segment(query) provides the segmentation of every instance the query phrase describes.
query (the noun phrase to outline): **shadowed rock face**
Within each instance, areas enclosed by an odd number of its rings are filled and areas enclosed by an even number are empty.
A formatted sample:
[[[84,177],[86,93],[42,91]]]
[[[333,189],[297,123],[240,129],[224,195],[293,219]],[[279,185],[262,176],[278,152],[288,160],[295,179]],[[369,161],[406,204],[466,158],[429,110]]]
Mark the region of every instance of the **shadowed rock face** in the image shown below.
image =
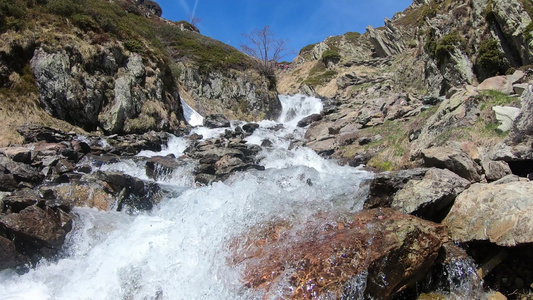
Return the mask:
[[[344,222],[325,222],[323,215],[300,225],[291,225],[286,222],[275,223],[265,229],[260,229],[233,240],[231,247],[234,255],[229,262],[236,266],[244,266],[243,281],[245,286],[261,293],[267,298],[303,299],[354,297],[358,299],[367,296],[382,299],[396,293],[415,281],[419,275],[423,276],[437,256],[443,241],[447,240],[444,227],[440,225],[387,209],[375,209],[357,213]]]

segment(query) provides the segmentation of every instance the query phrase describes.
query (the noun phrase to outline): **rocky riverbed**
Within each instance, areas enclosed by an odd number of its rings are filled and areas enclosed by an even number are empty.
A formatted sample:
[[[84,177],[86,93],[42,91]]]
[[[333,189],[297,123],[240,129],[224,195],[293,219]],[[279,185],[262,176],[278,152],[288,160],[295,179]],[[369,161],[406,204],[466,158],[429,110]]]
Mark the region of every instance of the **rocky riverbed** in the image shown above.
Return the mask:
[[[101,211],[115,211],[137,218],[162,213],[170,199],[180,199],[186,188],[218,197],[217,189],[244,189],[232,192],[241,196],[219,195],[246,206],[274,205],[274,215],[259,218],[224,238],[221,245],[223,269],[242,270],[242,295],[259,295],[298,299],[302,297],[408,297],[435,292],[452,297],[466,293],[474,298],[487,297],[497,291],[508,294],[515,290],[522,295],[528,294],[532,271],[526,263],[515,269],[517,262],[531,260],[531,184],[528,178],[514,175],[509,171],[488,182],[478,162],[466,155],[448,154],[448,148],[424,152],[424,166],[416,169],[370,174],[351,167],[334,166],[334,161],[311,156],[310,150],[301,146],[304,132],[302,119],[313,111],[300,111],[309,97],[292,97],[293,107],[284,110],[285,123],[264,122],[258,123],[228,122],[220,116],[208,117],[211,129],[198,128],[182,137],[153,132],[142,135],[97,137],[71,134],[44,127],[24,127],[19,129],[26,141],[24,145],[2,149],[2,214],[0,218],[1,265],[4,276],[14,269],[21,275],[36,267],[43,269],[66,263],[83,224],[81,207],[93,208],[92,214]],[[512,137],[517,135],[525,114],[521,113],[514,122],[511,133],[497,149],[515,150]],[[248,176],[256,177],[249,194],[240,182]],[[530,89],[521,97],[524,108],[532,98]],[[472,167],[465,167],[465,157],[470,159]],[[237,283],[230,280],[231,294]],[[346,181],[356,180],[350,189]],[[246,200],[260,195],[260,200]],[[263,214],[256,207],[253,214]],[[283,175],[273,173],[287,169]]]

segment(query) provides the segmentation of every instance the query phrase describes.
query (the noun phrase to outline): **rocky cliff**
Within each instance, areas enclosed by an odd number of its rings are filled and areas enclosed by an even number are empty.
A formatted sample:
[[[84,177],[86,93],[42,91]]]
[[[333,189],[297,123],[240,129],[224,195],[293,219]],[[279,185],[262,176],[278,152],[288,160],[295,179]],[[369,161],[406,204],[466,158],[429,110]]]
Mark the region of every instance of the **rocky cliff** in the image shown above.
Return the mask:
[[[206,114],[221,113],[231,118],[242,117],[257,119],[275,116],[279,109],[275,86],[254,68],[250,58],[231,47],[201,35],[195,27],[185,22],[171,22],[161,18],[161,9],[156,2],[126,0],[114,1],[58,0],[42,1],[19,0],[0,2],[0,38],[3,42],[0,51],[0,94],[7,127],[3,129],[3,145],[20,141],[20,136],[13,132],[15,127],[24,123],[39,123],[70,130],[101,131],[106,134],[142,133],[151,130],[174,132],[185,125],[180,100]]]

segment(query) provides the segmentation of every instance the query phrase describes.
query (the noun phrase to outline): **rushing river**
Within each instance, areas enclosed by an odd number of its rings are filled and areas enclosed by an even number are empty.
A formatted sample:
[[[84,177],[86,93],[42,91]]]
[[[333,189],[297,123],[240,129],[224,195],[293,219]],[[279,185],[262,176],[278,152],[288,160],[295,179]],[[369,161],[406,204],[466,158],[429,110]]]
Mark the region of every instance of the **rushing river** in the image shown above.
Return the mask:
[[[74,228],[68,236],[61,259],[53,262],[42,261],[36,268],[23,275],[8,270],[0,273],[0,299],[238,299],[252,299],[260,296],[242,287],[241,271],[238,266],[228,266],[227,261],[231,254],[228,249],[229,241],[252,227],[276,220],[300,223],[318,212],[351,212],[361,210],[365,191],[360,190],[359,183],[371,177],[370,173],[356,168],[339,166],[332,161],[325,160],[306,147],[291,147],[291,142],[301,138],[305,131],[295,125],[302,117],[322,111],[322,105],[319,99],[297,95],[279,97],[283,105],[283,111],[278,121],[262,121],[259,128],[247,139],[247,143],[260,144],[266,138],[273,142],[273,147],[262,150],[260,164],[267,168],[263,171],[249,171],[236,174],[225,181],[198,187],[194,182],[192,172],[194,165],[184,166],[159,183],[173,190],[173,196],[165,199],[151,211],[130,215],[119,212],[108,212],[85,208],[77,208],[73,211],[77,217]],[[147,180],[144,168],[131,159],[102,167],[106,170],[119,171]],[[181,156],[189,141],[183,137],[175,137],[169,141],[168,146],[160,153],[146,151],[138,154],[144,156],[173,154]],[[197,127],[193,131],[207,138],[220,135],[223,131]]]

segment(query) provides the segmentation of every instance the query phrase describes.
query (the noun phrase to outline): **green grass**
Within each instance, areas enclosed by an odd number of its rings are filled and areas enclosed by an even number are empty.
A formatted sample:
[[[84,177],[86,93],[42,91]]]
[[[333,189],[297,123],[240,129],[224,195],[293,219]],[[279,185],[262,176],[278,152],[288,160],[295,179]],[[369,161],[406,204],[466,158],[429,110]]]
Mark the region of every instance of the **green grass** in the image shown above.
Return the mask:
[[[493,90],[486,91],[482,91],[481,94],[483,97],[483,102],[480,108],[481,110],[492,109],[493,106],[508,106],[512,104],[521,102],[519,98],[513,97],[499,91]]]
[[[316,86],[321,85],[328,82],[332,79],[337,75],[337,72],[333,70],[328,70],[323,62],[317,62],[310,71],[308,77],[302,82],[305,84],[312,86]]]

